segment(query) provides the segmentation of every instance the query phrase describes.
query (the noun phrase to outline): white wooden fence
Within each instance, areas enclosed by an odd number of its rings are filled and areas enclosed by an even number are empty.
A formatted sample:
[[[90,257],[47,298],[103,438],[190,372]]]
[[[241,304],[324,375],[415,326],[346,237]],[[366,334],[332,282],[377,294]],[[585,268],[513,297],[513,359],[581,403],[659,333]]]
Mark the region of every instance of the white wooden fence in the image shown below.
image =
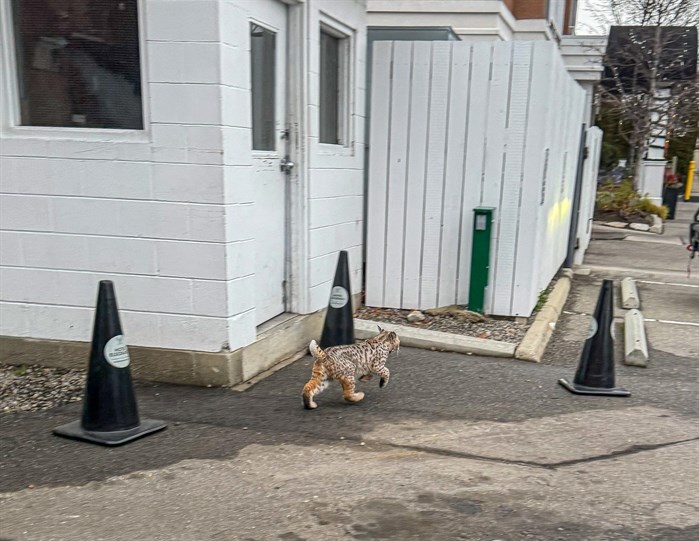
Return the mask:
[[[366,303],[370,306],[423,309],[468,301],[473,211],[476,206],[495,207],[489,285],[486,295],[486,312],[499,315],[530,315],[539,295],[565,259],[585,98],[584,92],[566,71],[555,44],[547,42],[468,43],[460,42],[375,42],[373,59],[369,168]]]

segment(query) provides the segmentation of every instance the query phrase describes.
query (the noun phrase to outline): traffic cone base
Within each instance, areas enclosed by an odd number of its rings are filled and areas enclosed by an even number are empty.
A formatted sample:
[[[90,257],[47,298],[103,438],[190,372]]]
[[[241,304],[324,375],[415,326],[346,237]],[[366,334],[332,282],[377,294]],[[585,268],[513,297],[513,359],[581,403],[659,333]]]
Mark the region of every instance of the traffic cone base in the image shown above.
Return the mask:
[[[616,396],[623,397],[630,396],[630,391],[619,387],[609,388],[603,388],[589,387],[582,385],[571,383],[563,377],[558,383],[569,391],[575,394],[585,395]]]
[[[121,430],[105,432],[103,431],[88,431],[83,428],[80,420],[69,423],[58,427],[53,430],[53,433],[58,436],[95,443],[107,446],[115,446],[127,443],[136,439],[156,432],[165,429],[167,425],[163,421],[148,419],[141,419],[140,425],[134,428],[127,430]]]

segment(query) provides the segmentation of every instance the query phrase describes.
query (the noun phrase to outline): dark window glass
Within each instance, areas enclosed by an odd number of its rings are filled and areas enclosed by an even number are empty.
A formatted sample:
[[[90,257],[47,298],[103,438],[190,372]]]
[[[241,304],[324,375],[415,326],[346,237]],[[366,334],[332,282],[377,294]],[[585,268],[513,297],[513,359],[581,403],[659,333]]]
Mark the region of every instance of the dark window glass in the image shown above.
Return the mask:
[[[252,132],[253,150],[276,150],[275,125],[275,105],[276,41],[275,33],[256,24],[251,23],[251,44]]]
[[[12,0],[15,45],[17,62],[21,125],[31,126],[72,127],[121,129],[143,129],[137,0]]]
[[[340,144],[339,130],[340,86],[340,39],[321,30],[320,38],[320,85],[319,96],[320,100],[319,109],[319,139],[320,143]]]

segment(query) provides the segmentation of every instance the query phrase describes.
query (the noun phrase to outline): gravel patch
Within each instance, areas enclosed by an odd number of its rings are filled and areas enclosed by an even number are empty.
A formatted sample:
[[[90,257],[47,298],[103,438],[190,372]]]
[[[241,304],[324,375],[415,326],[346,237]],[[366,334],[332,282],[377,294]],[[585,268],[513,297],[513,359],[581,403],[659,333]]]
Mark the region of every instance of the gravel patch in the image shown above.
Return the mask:
[[[0,414],[27,411],[39,411],[82,400],[85,386],[85,372],[78,370],[24,366],[14,366],[0,365]]]
[[[488,318],[483,322],[470,322],[458,317],[450,315],[438,315],[432,316],[423,312],[426,318],[422,321],[412,322],[408,321],[407,316],[412,310],[406,310],[383,308],[362,307],[356,312],[355,317],[367,320],[390,323],[425,329],[500,341],[518,344],[522,339],[533,321],[533,317],[527,319],[525,324],[516,323],[513,319],[499,318]]]

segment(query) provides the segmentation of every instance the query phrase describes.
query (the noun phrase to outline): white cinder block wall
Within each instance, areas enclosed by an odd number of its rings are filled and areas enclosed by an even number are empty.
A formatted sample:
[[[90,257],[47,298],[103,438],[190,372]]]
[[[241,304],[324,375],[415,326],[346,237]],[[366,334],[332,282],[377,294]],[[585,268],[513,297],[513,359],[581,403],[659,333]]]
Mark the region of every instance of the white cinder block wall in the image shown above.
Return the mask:
[[[12,128],[13,81],[7,78],[13,62],[7,40],[0,40],[4,98],[1,109],[0,166],[0,335],[82,341],[89,340],[99,279],[114,280],[124,329],[131,345],[206,351],[236,349],[255,341],[254,279],[254,182],[250,162],[249,29],[245,9],[247,0],[150,0],[139,4],[145,131],[139,132]],[[306,79],[308,168],[300,174],[306,200],[306,288],[296,312],[310,313],[326,306],[339,249],[349,250],[354,294],[361,289],[362,198],[365,25],[363,0],[309,1],[306,6],[307,62],[312,68]],[[349,146],[339,149],[317,143],[319,24],[324,17],[352,33],[351,138]],[[3,34],[9,25],[9,6],[2,4]]]
[[[2,236],[0,288],[2,311],[0,333],[6,336],[89,341],[98,280],[114,280],[124,329],[131,344],[218,352],[227,338],[226,267],[220,103],[217,1],[176,2],[149,0],[140,14],[145,131],[119,134],[109,131],[11,128],[8,101],[3,101],[0,152]],[[12,62],[7,41],[3,40],[3,81],[10,72]],[[3,2],[3,30],[8,26],[9,6]]]

